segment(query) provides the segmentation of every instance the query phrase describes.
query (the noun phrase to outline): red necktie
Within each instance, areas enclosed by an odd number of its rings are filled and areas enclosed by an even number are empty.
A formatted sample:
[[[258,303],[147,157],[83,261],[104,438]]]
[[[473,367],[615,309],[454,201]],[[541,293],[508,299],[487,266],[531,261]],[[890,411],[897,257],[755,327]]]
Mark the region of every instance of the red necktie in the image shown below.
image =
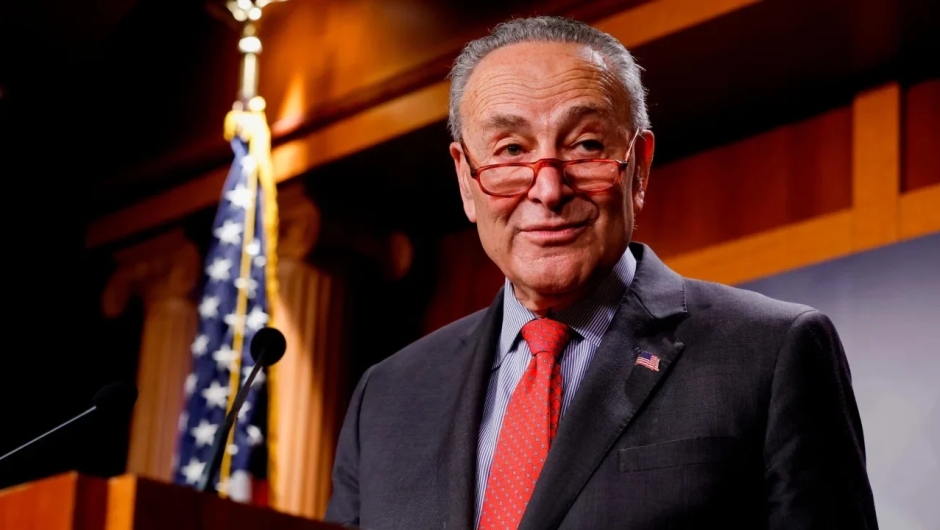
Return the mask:
[[[516,529],[526,508],[556,432],[561,412],[562,382],[559,358],[570,338],[568,325],[545,317],[528,322],[520,331],[534,357],[510,398],[502,423],[488,479],[478,530]]]

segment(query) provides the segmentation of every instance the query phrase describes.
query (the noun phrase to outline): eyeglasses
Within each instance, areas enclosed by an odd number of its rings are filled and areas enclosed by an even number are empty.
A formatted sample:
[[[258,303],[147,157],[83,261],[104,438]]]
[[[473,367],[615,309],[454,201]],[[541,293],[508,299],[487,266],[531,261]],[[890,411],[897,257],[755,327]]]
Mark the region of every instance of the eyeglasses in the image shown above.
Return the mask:
[[[519,162],[485,165],[475,169],[469,158],[467,146],[461,141],[464,156],[470,168],[470,174],[477,182],[483,192],[491,196],[510,198],[525,195],[531,190],[541,169],[545,167],[554,167],[559,170],[565,183],[576,192],[591,194],[603,193],[619,183],[628,165],[639,131],[638,129],[632,137],[624,160],[610,159],[590,159],[562,160],[554,158],[545,158],[532,162]]]

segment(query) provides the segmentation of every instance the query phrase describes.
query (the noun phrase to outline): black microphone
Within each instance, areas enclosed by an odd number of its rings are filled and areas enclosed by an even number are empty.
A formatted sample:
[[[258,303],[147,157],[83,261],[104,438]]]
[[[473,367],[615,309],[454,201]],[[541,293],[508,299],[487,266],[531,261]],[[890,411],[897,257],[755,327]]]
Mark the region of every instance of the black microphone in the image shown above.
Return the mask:
[[[26,448],[57,431],[96,411],[103,416],[114,418],[129,414],[138,396],[138,392],[135,385],[125,382],[114,382],[100,389],[92,399],[93,406],[80,414],[0,457],[0,461]]]
[[[223,453],[229,434],[236,418],[247,397],[250,388],[259,370],[263,367],[271,366],[282,358],[286,350],[286,340],[283,334],[275,328],[265,327],[257,331],[253,337],[250,346],[250,354],[255,363],[246,379],[241,385],[233,402],[232,407],[224,419],[221,428],[217,430],[210,457],[200,482],[197,486],[198,491],[208,491],[221,464]]]

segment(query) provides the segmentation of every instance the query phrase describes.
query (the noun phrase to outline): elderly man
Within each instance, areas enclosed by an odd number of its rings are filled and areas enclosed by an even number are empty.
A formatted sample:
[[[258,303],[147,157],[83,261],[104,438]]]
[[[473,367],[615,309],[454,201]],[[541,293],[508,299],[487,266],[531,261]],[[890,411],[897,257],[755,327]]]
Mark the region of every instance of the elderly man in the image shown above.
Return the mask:
[[[878,527],[866,471],[862,431],[844,352],[830,320],[811,308],[777,301],[734,288],[683,278],[666,267],[647,246],[631,242],[635,216],[643,209],[654,148],[638,67],[619,41],[591,27],[565,19],[540,17],[507,22],[465,48],[453,67],[450,109],[451,147],[465,213],[476,225],[485,251],[507,277],[492,306],[438,330],[367,370],[356,389],[339,439],[328,520],[373,529],[478,529],[684,528],[857,529]]]

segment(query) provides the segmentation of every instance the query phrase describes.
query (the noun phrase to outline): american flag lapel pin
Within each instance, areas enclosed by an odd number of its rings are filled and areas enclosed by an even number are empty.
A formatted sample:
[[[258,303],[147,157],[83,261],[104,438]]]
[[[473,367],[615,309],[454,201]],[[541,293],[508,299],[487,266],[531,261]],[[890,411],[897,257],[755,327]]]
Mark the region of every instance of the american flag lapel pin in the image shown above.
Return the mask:
[[[650,370],[658,372],[660,364],[660,357],[643,350],[638,350],[639,354],[636,360],[635,364],[646,368]]]

